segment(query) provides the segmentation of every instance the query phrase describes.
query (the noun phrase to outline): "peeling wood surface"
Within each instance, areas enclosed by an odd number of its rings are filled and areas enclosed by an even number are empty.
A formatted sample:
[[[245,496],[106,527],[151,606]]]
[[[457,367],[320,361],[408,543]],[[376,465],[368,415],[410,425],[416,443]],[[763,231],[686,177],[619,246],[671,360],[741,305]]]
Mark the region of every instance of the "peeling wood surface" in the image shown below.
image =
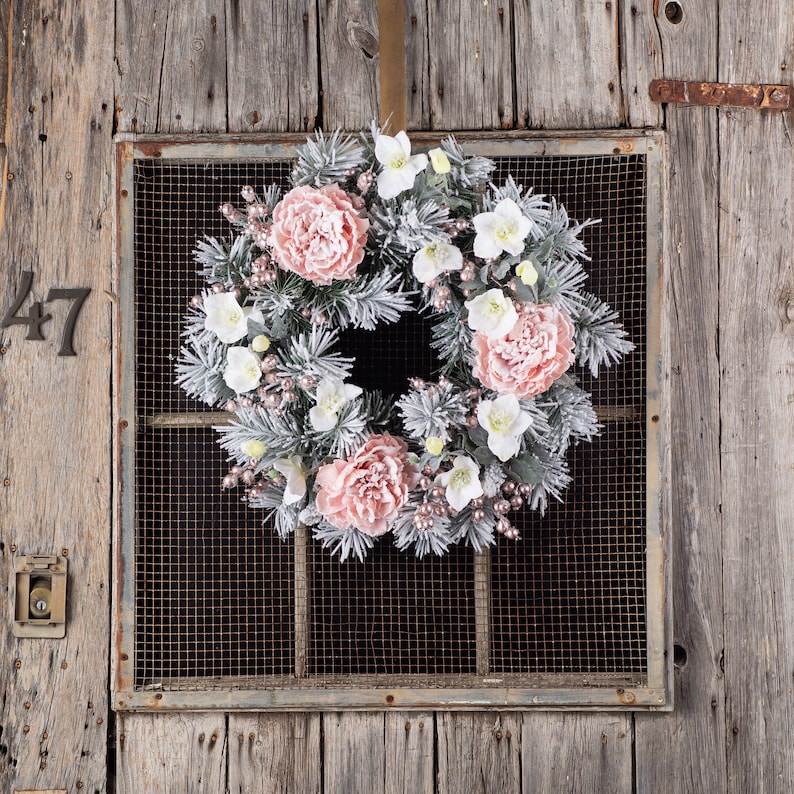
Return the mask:
[[[109,288],[113,217],[110,178],[113,105],[112,66],[112,14],[97,14],[93,3],[42,4],[21,1],[10,4],[10,89],[6,122],[7,171],[2,182],[0,249],[0,313],[4,314],[19,286],[21,270],[34,271],[33,294],[23,305],[22,316],[52,288],[91,287],[91,292],[78,319],[74,339],[78,357],[57,357],[68,307],[64,300],[44,305],[53,318],[43,325],[44,341],[25,341],[26,329],[18,325],[0,330],[0,571],[4,624],[0,634],[0,792],[29,789],[101,790],[105,788],[108,719],[107,680],[109,638],[109,438],[110,302],[103,291]],[[70,572],[65,639],[19,639],[12,637],[13,569],[15,556],[39,553],[68,554]]]
[[[92,287],[76,332],[77,359],[58,358],[55,339],[67,306],[54,303],[44,342],[25,341],[22,327],[3,328],[0,385],[0,505],[0,581],[9,589],[14,553],[70,550],[68,633],[64,640],[15,640],[8,624],[0,636],[0,790],[107,790],[107,753],[116,753],[116,791],[131,794],[156,790],[231,791],[575,791],[605,779],[615,792],[700,791],[785,791],[794,788],[791,752],[793,628],[790,410],[793,297],[791,117],[777,112],[660,107],[646,96],[650,78],[787,83],[794,62],[791,8],[785,0],[763,0],[750,15],[738,0],[679,1],[681,19],[669,19],[662,3],[605,1],[583,9],[572,2],[455,4],[404,0],[408,127],[438,130],[666,125],[671,146],[667,205],[671,406],[673,574],[676,643],[675,710],[672,714],[453,713],[283,715],[202,713],[120,715],[112,748],[107,701],[110,492],[109,365],[112,208],[112,132],[225,133],[365,126],[378,115],[379,53],[376,3],[348,0],[255,3],[251,0],[201,0],[191,5],[124,0],[104,4],[16,1],[0,5],[0,38],[10,32],[10,78],[5,129],[7,160],[0,219],[0,311],[8,307],[23,269],[35,270],[34,300],[42,300],[48,287]]]

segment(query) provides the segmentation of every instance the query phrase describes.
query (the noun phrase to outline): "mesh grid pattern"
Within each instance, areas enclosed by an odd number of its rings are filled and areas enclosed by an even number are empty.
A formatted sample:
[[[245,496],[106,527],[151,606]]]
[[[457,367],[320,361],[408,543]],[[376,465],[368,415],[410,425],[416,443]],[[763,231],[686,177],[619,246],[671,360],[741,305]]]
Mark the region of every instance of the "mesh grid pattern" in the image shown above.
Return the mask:
[[[290,162],[137,160],[135,167],[136,351],[135,368],[138,421],[136,477],[136,686],[182,689],[232,686],[236,677],[260,687],[301,673],[301,686],[355,683],[356,676],[385,676],[437,687],[454,686],[487,672],[528,680],[539,675],[641,679],[645,669],[645,318],[646,194],[644,158],[640,155],[497,158],[496,182],[512,172],[517,182],[558,198],[574,219],[602,218],[583,234],[591,258],[588,288],[617,310],[637,350],[617,368],[602,372],[597,381],[582,373],[582,386],[590,391],[605,428],[600,438],[570,451],[573,484],[563,504],[551,504],[546,516],[511,514],[523,537],[517,544],[501,538],[483,567],[470,549],[457,549],[445,558],[417,561],[385,543],[375,545],[366,563],[340,564],[309,539],[305,555],[307,603],[297,604],[295,567],[305,558],[261,524],[261,512],[248,509],[236,493],[220,490],[225,461],[211,428],[151,427],[150,417],[203,410],[173,384],[182,315],[191,296],[202,286],[191,254],[197,238],[231,233],[217,209],[222,202],[238,203],[242,184],[287,183]],[[372,333],[348,332],[341,339],[346,353],[358,356],[354,380],[362,386],[399,394],[410,375],[431,376],[430,323],[414,314],[395,325]],[[490,595],[475,604],[475,590],[485,582]]]

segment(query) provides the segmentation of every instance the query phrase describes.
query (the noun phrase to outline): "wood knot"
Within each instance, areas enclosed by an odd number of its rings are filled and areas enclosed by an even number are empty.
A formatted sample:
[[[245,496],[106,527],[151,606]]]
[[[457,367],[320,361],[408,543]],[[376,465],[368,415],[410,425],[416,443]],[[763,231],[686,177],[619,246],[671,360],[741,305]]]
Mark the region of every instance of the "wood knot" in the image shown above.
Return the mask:
[[[376,36],[362,25],[355,21],[348,21],[347,28],[348,38],[351,44],[362,52],[364,56],[370,59],[374,58],[379,52],[379,42]]]

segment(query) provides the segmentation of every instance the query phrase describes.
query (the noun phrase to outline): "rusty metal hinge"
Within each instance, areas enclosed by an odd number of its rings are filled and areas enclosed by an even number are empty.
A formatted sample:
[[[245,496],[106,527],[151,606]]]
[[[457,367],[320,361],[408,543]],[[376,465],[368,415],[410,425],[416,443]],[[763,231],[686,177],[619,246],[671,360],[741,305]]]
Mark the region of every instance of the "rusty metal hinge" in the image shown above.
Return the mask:
[[[766,109],[791,110],[794,108],[793,96],[791,86],[764,84],[755,85],[654,79],[650,85],[650,97],[655,102],[713,106],[724,106]]]

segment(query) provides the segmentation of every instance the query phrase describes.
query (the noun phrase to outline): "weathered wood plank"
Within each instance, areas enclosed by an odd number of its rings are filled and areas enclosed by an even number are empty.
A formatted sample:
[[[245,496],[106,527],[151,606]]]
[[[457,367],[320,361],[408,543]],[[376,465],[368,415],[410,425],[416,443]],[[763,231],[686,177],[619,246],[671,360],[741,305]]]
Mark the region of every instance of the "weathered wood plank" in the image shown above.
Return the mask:
[[[384,715],[380,713],[340,712],[323,715],[324,756],[323,761],[323,777],[324,791],[351,794],[391,794],[385,789],[386,773],[386,752]]]
[[[189,5],[171,0],[167,5],[123,0],[117,4],[116,64],[118,74],[116,92],[118,131],[174,133],[185,132],[222,132],[227,130],[227,78],[224,0],[200,0]]]
[[[385,790],[387,794],[431,794],[435,790],[434,767],[434,721],[432,712],[418,712],[402,713],[398,712],[385,714]]]
[[[274,0],[264,3],[257,0],[226,0],[226,17],[229,132],[287,131],[299,132],[313,129],[319,104],[316,3],[307,0],[286,4]]]
[[[371,121],[379,117],[378,28],[377,3],[360,0],[337,0],[337,2],[320,2],[320,63],[323,101],[320,122],[326,130],[338,128],[353,130],[368,128]]]
[[[609,792],[613,794],[630,794],[632,790],[632,717],[626,714],[559,714],[550,719],[547,713],[533,712],[524,714],[521,732],[522,792]]]
[[[421,130],[430,128],[430,99],[429,70],[430,48],[428,37],[428,26],[427,3],[422,0],[404,0],[405,20],[404,24],[407,108],[408,129]]]
[[[435,0],[428,4],[428,23],[429,39],[432,43],[429,75],[430,79],[430,111],[432,128],[441,130],[510,128],[514,126],[513,74],[511,30],[511,3],[453,3]]]
[[[137,794],[160,791],[189,792],[226,792],[227,740],[225,717],[222,712],[204,713],[189,713],[130,714],[120,715],[117,727],[117,771],[116,788],[117,794]]]
[[[720,197],[716,188],[719,169],[716,114],[713,110],[671,107],[666,111],[670,136],[667,240],[668,288],[669,377],[672,421],[667,433],[671,447],[671,498],[669,511],[673,553],[674,640],[676,647],[674,713],[635,716],[636,790],[645,794],[662,790],[691,791],[725,791],[724,684],[720,665],[723,646],[722,609],[722,522],[720,511],[722,497],[719,466],[720,422],[720,377],[717,344],[720,320],[718,314]],[[705,80],[716,78],[717,3],[682,3],[685,19],[678,25],[660,14],[658,21],[665,77],[699,74]]]
[[[663,74],[662,49],[659,28],[661,23],[654,14],[654,7],[658,15],[660,5],[636,2],[618,2],[621,62],[620,69],[622,101],[628,126],[635,128],[648,127],[660,127],[663,123],[663,111],[660,105],[651,101],[649,95],[649,87],[651,80]]]
[[[618,3],[604,2],[583,4],[573,0],[560,0],[554,3],[539,3],[528,0],[515,0],[515,48],[517,113],[519,126],[535,129],[582,129],[618,127],[625,121],[621,95],[618,36]]]
[[[275,714],[262,713],[258,714],[229,714],[228,794],[262,794],[299,792],[307,794],[317,794],[321,791],[320,714]]]
[[[792,347],[794,340],[794,265],[791,254],[794,243],[794,152],[790,112],[729,110],[721,113],[720,246],[720,351],[722,367],[722,454],[725,596],[725,681],[728,736],[727,771],[729,792],[746,791],[750,781],[755,792],[794,791],[794,755],[791,751],[791,737],[794,732],[794,691],[791,660],[794,656],[794,557],[792,553],[792,450],[794,443],[791,406],[794,401]],[[730,82],[787,82],[794,57],[794,21],[787,5],[769,0],[755,4],[751,15],[735,0],[720,3],[720,78]]]
[[[447,712],[437,714],[437,736],[438,794],[456,794],[464,791],[468,794],[489,794],[493,792],[521,792],[521,743],[522,715],[518,713],[479,713]]]
[[[34,789],[103,790],[106,784],[109,557],[109,429],[110,310],[103,290],[110,288],[111,231],[109,170],[113,99],[112,72],[113,8],[80,1],[64,4],[17,0],[11,6],[9,98],[6,132],[8,177],[2,183],[0,250],[0,317],[10,305],[24,269],[35,272],[32,293],[19,312],[26,317],[34,301],[44,301],[50,288],[90,287],[92,291],[77,321],[74,339],[77,357],[57,356],[69,301],[46,302],[43,309],[53,317],[42,326],[45,341],[26,341],[26,328],[16,325],[0,330],[0,578],[2,588],[13,597],[13,559],[30,553],[67,553],[70,562],[66,636],[62,639],[15,639],[8,621],[0,635],[0,790]]]

